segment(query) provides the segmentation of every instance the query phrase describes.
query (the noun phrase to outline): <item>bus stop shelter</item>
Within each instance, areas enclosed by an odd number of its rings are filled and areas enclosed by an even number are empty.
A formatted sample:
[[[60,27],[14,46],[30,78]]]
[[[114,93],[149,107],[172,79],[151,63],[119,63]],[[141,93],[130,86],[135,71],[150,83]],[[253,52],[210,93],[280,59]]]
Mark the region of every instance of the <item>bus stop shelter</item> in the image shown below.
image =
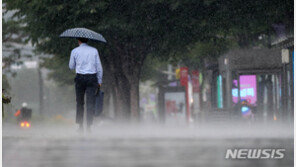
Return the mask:
[[[290,63],[283,54],[281,49],[277,48],[260,48],[256,49],[252,48],[253,49],[241,49],[233,50],[220,57],[218,61],[219,65],[219,72],[222,77],[223,108],[233,113],[241,111],[234,111],[236,106],[243,100],[247,100],[252,105],[256,108],[256,117],[262,119],[269,121],[270,120],[279,120],[277,119],[286,120],[291,115],[292,109],[287,106],[292,105],[288,99],[291,95],[289,88],[289,84],[294,80],[288,77],[291,71],[287,71],[286,64]]]

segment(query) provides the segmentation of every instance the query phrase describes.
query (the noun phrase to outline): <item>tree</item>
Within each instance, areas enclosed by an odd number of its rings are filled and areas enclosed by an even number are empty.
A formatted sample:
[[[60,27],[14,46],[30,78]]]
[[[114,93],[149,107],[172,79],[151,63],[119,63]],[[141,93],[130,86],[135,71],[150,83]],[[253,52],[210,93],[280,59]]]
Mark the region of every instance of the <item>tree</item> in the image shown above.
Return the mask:
[[[110,72],[113,81],[110,85],[114,85],[117,99],[117,107],[122,109],[126,118],[130,114],[129,109],[134,117],[138,117],[139,101],[138,102],[139,90],[139,83],[141,68],[145,59],[148,55],[153,53],[158,56],[165,58],[171,50],[181,50],[184,46],[202,36],[201,28],[196,23],[203,18],[201,17],[204,10],[193,10],[198,6],[203,6],[202,2],[186,2],[182,3],[176,2],[153,1],[149,2],[131,1],[88,1],[84,0],[62,1],[17,1],[6,1],[8,8],[18,10],[16,13],[27,23],[26,30],[31,40],[37,47],[39,51],[54,55],[54,57],[45,61],[45,65],[49,65],[58,71],[51,77],[60,78],[59,74],[63,72],[64,77],[70,50],[76,45],[70,41],[58,39],[58,35],[67,28],[76,27],[86,27],[102,33],[108,41],[107,46],[101,49],[102,60],[105,65],[105,71]]]
[[[292,0],[257,0],[253,1],[237,0],[230,0],[228,1],[218,0],[216,1],[212,1],[212,5],[211,5],[215,12],[214,15],[210,21],[209,26],[219,29],[218,36],[230,38],[237,42],[239,47],[245,47],[254,46],[258,45],[258,41],[264,41],[258,37],[269,38],[274,34],[272,25],[274,24],[283,23],[289,31],[294,29],[294,6]],[[267,44],[270,44],[270,39],[266,39],[268,40]]]
[[[2,52],[2,70],[4,71],[2,74],[2,92],[3,90],[2,99],[2,105],[3,105],[2,110],[2,117],[4,117],[4,106],[3,104],[7,104],[11,102],[11,97],[7,96],[10,92],[11,88],[7,78],[7,73],[11,73],[13,77],[14,75],[15,77],[16,73],[11,71],[10,66],[16,64],[18,65],[22,63],[21,57],[27,56],[29,55],[23,55],[21,51],[22,50],[22,46],[26,43],[26,36],[23,30],[23,25],[20,21],[19,18],[13,15],[14,13],[13,11],[9,11],[7,10],[5,5],[3,5],[2,22],[2,41],[3,45],[1,46],[3,47]]]
[[[207,0],[203,1],[189,0],[180,1],[176,0],[154,0],[150,1],[122,0],[104,0],[100,1],[88,0],[79,0],[63,1],[53,0],[49,1],[17,0],[6,0],[8,9],[16,9],[18,16],[22,17],[24,22],[26,22],[26,31],[29,36],[31,41],[36,45],[39,51],[54,55],[53,57],[45,61],[45,65],[54,70],[52,77],[65,83],[70,83],[71,79],[69,70],[66,70],[70,52],[71,49],[75,47],[75,43],[70,40],[61,40],[57,36],[66,29],[76,27],[85,27],[101,33],[108,41],[106,45],[96,45],[100,50],[102,60],[105,73],[108,83],[103,83],[112,87],[116,95],[116,101],[117,115],[128,118],[130,114],[134,117],[138,117],[139,105],[139,81],[144,60],[149,56],[157,56],[164,60],[169,60],[175,57],[180,58],[181,53],[188,51],[188,46],[196,42],[221,41],[224,39],[232,38],[237,41],[242,46],[259,35],[268,32],[270,25],[275,21],[287,16],[287,20],[289,21],[290,6],[291,2],[287,1],[256,1],[249,2],[241,0],[237,1]],[[283,3],[282,8],[276,11],[278,3]]]
[[[21,58],[23,56],[29,56],[27,55],[22,54],[22,46],[24,46],[26,42],[26,35],[23,30],[23,26],[24,26],[18,17],[14,15],[14,11],[7,11],[4,4],[3,12],[2,23],[3,39],[2,37],[3,47],[3,64],[2,69],[8,72],[12,72],[10,70],[10,66],[14,64],[20,64],[22,63]]]

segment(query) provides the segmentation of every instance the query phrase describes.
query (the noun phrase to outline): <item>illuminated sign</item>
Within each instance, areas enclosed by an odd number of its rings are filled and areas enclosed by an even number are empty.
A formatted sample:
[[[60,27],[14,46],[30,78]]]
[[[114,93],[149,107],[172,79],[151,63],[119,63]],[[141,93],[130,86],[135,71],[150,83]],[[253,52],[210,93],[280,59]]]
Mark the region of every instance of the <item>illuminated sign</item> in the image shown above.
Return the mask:
[[[247,100],[248,102],[249,103],[255,105],[257,101],[257,92],[256,79],[256,75],[241,75],[240,78],[240,96],[241,100]],[[232,98],[234,103],[236,103],[238,102],[238,98],[239,94],[238,93],[237,82],[238,81],[234,80],[233,84],[235,88],[232,89]]]

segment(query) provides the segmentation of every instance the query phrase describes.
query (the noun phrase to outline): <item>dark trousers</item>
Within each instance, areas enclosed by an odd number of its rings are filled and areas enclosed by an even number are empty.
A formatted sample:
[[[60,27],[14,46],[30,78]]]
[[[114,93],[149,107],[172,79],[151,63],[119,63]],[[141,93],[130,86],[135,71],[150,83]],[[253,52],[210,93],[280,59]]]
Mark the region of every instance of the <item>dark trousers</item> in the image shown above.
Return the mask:
[[[77,74],[75,78],[76,101],[77,103],[76,110],[77,108],[76,117],[76,123],[83,125],[84,105],[84,95],[86,94],[87,114],[87,124],[88,126],[92,125],[95,108],[95,93],[97,89],[97,85],[98,85],[96,74]]]

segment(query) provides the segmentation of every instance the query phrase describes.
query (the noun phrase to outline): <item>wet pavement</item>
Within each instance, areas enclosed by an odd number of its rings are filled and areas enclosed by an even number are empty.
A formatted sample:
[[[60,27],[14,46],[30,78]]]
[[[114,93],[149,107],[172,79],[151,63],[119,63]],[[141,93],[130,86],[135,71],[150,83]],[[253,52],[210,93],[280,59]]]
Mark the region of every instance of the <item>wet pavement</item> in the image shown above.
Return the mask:
[[[214,127],[209,128],[187,127],[151,127],[146,126],[142,127],[118,126],[105,126],[95,127],[91,133],[79,134],[75,131],[76,127],[72,126],[46,126],[33,127],[26,130],[20,129],[15,126],[3,125],[3,167],[10,167],[92,167],[183,167],[210,166],[208,167],[220,166],[218,167],[270,166],[278,167],[293,166],[293,136],[292,131],[282,128],[272,128],[259,130],[238,128],[230,130]],[[226,150],[232,148],[282,148],[286,149],[284,158],[280,160],[233,160],[225,159]]]

